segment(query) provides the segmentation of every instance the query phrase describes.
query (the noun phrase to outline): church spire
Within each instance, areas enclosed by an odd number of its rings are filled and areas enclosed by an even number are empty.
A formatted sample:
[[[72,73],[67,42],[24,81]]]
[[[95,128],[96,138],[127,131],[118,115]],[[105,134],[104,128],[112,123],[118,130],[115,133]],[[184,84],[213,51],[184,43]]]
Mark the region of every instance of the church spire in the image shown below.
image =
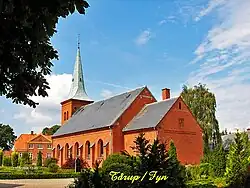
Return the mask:
[[[85,89],[83,74],[81,59],[80,52],[80,37],[78,34],[77,52],[76,60],[75,64],[74,69],[71,86],[70,92],[68,98],[68,99],[72,99],[88,101],[92,101],[88,96]]]

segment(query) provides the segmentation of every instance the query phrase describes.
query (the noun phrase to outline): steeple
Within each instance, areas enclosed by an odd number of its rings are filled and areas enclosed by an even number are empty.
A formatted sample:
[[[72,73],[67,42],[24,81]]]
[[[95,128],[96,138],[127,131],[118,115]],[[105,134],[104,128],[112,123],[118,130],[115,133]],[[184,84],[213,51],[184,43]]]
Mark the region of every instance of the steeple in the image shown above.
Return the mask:
[[[82,66],[80,52],[80,38],[78,34],[78,39],[77,54],[75,63],[74,68],[73,76],[72,79],[71,88],[69,94],[68,99],[72,99],[88,101],[93,101],[88,96],[85,89]]]

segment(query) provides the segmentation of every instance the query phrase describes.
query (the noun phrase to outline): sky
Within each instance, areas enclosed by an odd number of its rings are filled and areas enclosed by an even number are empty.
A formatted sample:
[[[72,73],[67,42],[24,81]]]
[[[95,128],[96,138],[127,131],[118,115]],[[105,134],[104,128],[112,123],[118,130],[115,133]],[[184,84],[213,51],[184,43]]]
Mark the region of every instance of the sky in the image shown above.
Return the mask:
[[[54,47],[58,51],[59,59],[53,61],[52,75],[46,77],[50,84],[49,97],[44,98],[38,97],[32,97],[35,101],[39,102],[39,106],[34,109],[27,106],[14,104],[3,96],[0,97],[0,123],[10,124],[17,136],[23,133],[28,133],[32,130],[38,133],[45,127],[60,123],[60,102],[66,99],[69,92],[77,48],[77,35],[80,34],[81,48],[81,55],[86,89],[89,97],[96,101],[142,86],[147,85],[157,99],[161,101],[161,89],[166,87],[171,89],[171,96],[178,96],[182,89],[183,83],[191,87],[200,83],[204,84],[215,94],[217,103],[217,110],[216,114],[221,130],[226,128],[233,132],[236,128],[243,129],[250,127],[250,0],[164,0],[155,1],[151,0],[144,1],[140,0],[88,0],[90,7],[86,10],[86,15],[74,14],[59,20],[56,33],[51,40]]]

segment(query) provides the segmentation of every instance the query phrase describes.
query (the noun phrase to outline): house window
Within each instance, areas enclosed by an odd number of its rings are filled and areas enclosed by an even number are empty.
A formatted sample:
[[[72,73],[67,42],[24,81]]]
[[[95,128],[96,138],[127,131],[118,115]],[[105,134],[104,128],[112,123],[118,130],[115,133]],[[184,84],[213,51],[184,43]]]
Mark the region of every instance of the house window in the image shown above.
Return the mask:
[[[179,109],[181,109],[181,102],[179,102]]]
[[[29,157],[32,161],[33,158],[33,154],[31,153],[29,153]]]
[[[19,157],[21,158],[22,157],[22,153],[19,153]]]
[[[44,149],[43,148],[42,144],[38,144],[37,146],[39,146],[36,148],[40,149]]]
[[[184,127],[184,118],[179,118],[179,125],[180,127]]]
[[[51,158],[51,153],[47,153],[47,158]]]
[[[48,149],[51,149],[52,147],[51,143],[50,145],[49,143],[47,146]]]
[[[29,144],[29,149],[33,149],[33,144]]]

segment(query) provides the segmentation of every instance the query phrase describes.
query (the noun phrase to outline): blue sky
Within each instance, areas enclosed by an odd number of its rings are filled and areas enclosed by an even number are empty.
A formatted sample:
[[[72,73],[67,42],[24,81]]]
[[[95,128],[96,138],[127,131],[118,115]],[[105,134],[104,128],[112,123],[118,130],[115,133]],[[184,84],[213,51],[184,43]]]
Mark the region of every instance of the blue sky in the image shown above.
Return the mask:
[[[57,28],[57,32],[52,39],[52,43],[59,53],[59,61],[53,61],[54,65],[52,75],[47,77],[51,87],[48,98],[33,97],[41,105],[35,109],[20,105],[13,104],[4,97],[0,97],[0,122],[11,125],[17,135],[30,132],[32,130],[39,132],[43,127],[52,125],[60,122],[60,102],[66,98],[69,91],[71,76],[75,60],[77,44],[77,35],[80,34],[81,46],[81,54],[86,88],[89,96],[96,101],[140,86],[147,85],[157,99],[161,100],[161,89],[165,87],[171,88],[172,96],[178,95],[183,84],[194,85],[200,82],[206,84],[216,96],[218,105],[217,114],[221,129],[227,128],[232,131],[236,128],[246,128],[250,126],[250,97],[249,69],[250,47],[250,12],[247,8],[250,4],[247,0],[238,0],[236,4],[235,0],[175,0],[171,1],[113,0],[108,1],[94,0],[89,0],[90,7],[85,15],[74,14],[64,19],[60,19]]]

